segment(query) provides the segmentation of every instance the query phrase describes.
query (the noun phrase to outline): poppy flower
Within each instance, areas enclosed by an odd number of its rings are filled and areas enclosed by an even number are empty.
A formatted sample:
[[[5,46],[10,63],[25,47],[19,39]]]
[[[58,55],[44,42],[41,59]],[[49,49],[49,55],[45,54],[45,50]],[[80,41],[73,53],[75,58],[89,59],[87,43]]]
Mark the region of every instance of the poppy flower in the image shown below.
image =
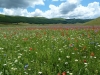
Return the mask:
[[[64,32],[62,32],[61,35],[64,36]]]
[[[92,51],[90,55],[93,56],[94,56],[94,53]]]
[[[29,48],[30,52],[32,49],[33,48]]]
[[[56,74],[59,75],[60,75],[60,73]]]
[[[77,48],[74,48],[74,50],[77,50]]]
[[[84,60],[84,63],[86,63],[86,60]]]
[[[63,72],[62,75],[66,75],[66,72]]]
[[[46,35],[46,32],[44,32],[44,35]]]
[[[27,41],[29,39],[27,38],[23,38],[24,41]]]
[[[6,38],[6,35],[4,35],[4,38]]]

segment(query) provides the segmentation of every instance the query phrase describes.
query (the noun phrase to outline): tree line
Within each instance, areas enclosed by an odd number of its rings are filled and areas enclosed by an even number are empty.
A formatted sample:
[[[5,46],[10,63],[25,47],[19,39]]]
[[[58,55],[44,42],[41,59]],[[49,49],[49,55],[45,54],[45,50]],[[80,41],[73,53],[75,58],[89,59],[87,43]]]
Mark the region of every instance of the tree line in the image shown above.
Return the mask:
[[[79,23],[83,23],[93,20],[91,19],[69,19],[57,18],[53,18],[49,19],[44,17],[29,17],[19,16],[15,16],[1,15],[0,13],[0,23],[7,24],[8,23],[12,23],[10,24],[14,23],[18,24],[19,23],[23,23],[36,24],[60,24],[58,23],[65,24],[72,24]]]

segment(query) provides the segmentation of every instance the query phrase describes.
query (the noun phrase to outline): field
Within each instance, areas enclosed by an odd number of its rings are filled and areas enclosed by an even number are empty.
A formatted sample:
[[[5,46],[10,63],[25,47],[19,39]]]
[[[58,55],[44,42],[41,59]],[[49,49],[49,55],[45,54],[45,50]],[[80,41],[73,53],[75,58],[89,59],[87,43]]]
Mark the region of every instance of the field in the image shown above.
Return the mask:
[[[0,75],[100,75],[100,26],[50,26],[52,27],[48,26],[41,27],[43,26],[37,27],[32,27],[25,26],[27,27],[0,27]]]

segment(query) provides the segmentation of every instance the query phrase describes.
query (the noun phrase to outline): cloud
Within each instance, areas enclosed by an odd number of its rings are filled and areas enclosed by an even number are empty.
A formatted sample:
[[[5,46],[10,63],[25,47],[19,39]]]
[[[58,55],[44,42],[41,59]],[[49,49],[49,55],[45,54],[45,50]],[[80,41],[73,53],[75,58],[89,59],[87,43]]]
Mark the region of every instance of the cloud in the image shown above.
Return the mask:
[[[82,1],[80,0],[67,0],[68,3],[73,4],[78,4]]]
[[[80,5],[73,11],[67,14],[67,16],[69,16],[71,18],[88,18],[86,19],[92,18],[96,18],[100,16],[99,12],[100,14],[100,9],[99,2],[92,2],[94,3],[89,3],[88,6],[84,6]]]
[[[4,11],[0,13],[6,15],[14,15],[19,16],[17,15],[24,16],[29,16],[30,12],[27,11],[27,9],[23,9],[19,8],[15,9],[8,9],[4,8],[3,10]]]
[[[44,5],[44,4],[43,0],[0,0],[0,8],[9,8],[7,9],[14,8],[26,8],[30,6],[33,7],[36,5]]]
[[[30,13],[30,17],[36,16],[39,17],[43,17],[43,13],[40,9],[36,9],[35,11]]]
[[[58,0],[51,0],[54,1],[60,1]]]
[[[71,0],[67,0],[67,1],[62,3],[58,6],[54,6],[54,5],[51,6],[49,11],[53,13],[54,15],[51,17],[55,17],[70,18],[79,18],[77,19],[81,18],[79,19],[86,19],[84,18],[88,19],[92,19],[95,18],[100,17],[100,3],[98,2],[94,2],[90,3],[86,6],[81,5],[80,2],[82,0],[73,0],[75,1]],[[54,11],[56,12],[53,12]]]
[[[86,6],[84,6],[80,4],[80,0],[76,0],[72,3],[71,1],[73,0],[67,0],[66,2],[62,2],[59,6],[56,6],[52,4],[49,5],[49,9],[45,11],[39,10],[41,9],[36,9],[32,12],[28,12],[28,10],[24,8],[23,9],[21,8],[10,8],[12,9],[5,8],[4,7],[3,12],[0,12],[1,14],[12,15],[29,16],[28,17],[40,16],[38,17],[42,16],[41,17],[53,18],[58,17],[70,19],[68,18],[72,19],[73,18],[87,19],[85,18],[89,19],[92,18],[90,19],[95,18],[96,18],[100,16],[100,3],[98,2],[94,2],[90,3]],[[75,7],[72,6],[76,5],[75,6]],[[66,5],[67,4],[69,5]],[[74,9],[71,9],[72,8]]]
[[[77,6],[78,5],[74,4],[62,3],[60,6],[60,12],[63,14],[67,14],[69,12],[74,10]]]
[[[73,11],[78,5],[80,1],[81,0],[67,0],[67,1],[62,3],[59,7],[60,12],[63,14],[67,14],[69,12]]]

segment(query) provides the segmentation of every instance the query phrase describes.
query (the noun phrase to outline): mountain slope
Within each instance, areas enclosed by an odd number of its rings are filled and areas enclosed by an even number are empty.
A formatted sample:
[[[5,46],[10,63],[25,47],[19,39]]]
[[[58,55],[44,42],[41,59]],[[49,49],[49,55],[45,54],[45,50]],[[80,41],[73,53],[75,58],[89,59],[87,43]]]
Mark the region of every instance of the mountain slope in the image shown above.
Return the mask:
[[[88,22],[84,23],[86,25],[100,25],[100,17],[98,18],[97,18]]]

